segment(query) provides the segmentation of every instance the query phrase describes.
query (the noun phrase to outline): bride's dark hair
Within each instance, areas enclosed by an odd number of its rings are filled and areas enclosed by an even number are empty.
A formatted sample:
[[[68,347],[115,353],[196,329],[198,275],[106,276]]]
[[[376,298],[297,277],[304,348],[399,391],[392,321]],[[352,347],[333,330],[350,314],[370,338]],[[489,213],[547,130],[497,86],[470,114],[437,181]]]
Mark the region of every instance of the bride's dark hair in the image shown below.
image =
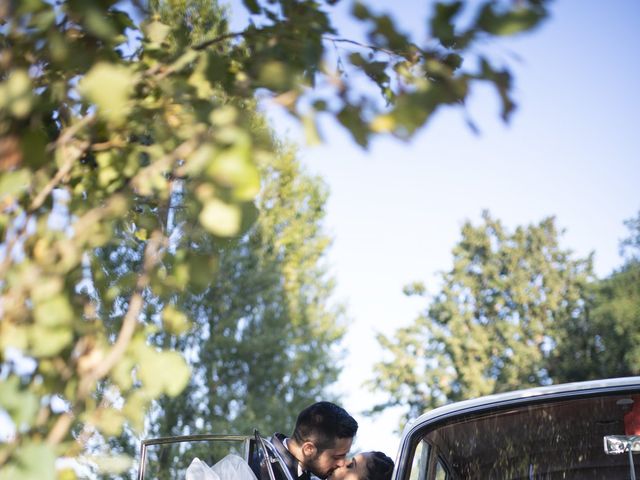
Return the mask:
[[[393,472],[394,464],[392,459],[382,452],[378,451],[374,451],[366,456],[367,475],[365,480],[390,480]]]

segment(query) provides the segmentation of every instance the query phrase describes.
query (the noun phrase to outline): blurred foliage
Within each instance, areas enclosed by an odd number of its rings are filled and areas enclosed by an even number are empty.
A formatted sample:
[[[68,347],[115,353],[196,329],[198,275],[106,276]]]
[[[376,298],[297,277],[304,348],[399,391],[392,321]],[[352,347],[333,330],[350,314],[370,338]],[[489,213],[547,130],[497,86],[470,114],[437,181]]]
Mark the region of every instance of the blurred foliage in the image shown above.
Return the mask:
[[[338,371],[338,340],[342,337],[344,320],[339,307],[331,307],[332,282],[327,278],[322,265],[323,255],[330,242],[321,229],[326,194],[317,181],[302,174],[292,153],[284,152],[276,161],[260,167],[265,186],[257,203],[261,212],[253,228],[243,239],[219,253],[218,274],[205,293],[185,296],[179,305],[194,322],[193,330],[173,341],[165,334],[156,335],[155,341],[188,352],[193,371],[191,382],[180,396],[162,398],[150,414],[148,436],[169,436],[205,433],[251,434],[256,427],[262,432],[291,431],[298,412],[311,403],[326,396],[325,388],[335,381]],[[158,470],[157,478],[178,478],[184,474],[184,459],[168,455],[150,460]],[[219,459],[227,453],[227,446],[191,442],[187,453],[181,452],[178,457]]]
[[[260,165],[268,165],[279,153],[267,129],[256,127],[254,108],[256,93],[282,107],[303,124],[310,142],[320,141],[316,114],[332,116],[364,146],[375,133],[387,132],[407,139],[442,105],[463,105],[473,82],[489,82],[498,88],[505,120],[513,110],[509,68],[494,65],[480,47],[490,38],[532,29],[547,15],[546,1],[438,3],[429,24],[431,45],[421,49],[399,31],[390,17],[373,13],[364,4],[356,3],[352,15],[368,29],[368,46],[339,37],[327,11],[334,1],[245,1],[253,19],[242,32],[228,32],[221,9],[205,1],[11,0],[0,4],[0,402],[15,426],[15,435],[0,445],[0,479],[55,478],[54,459],[79,456],[93,437],[115,438],[125,429],[142,430],[145,414],[155,399],[179,395],[193,377],[176,338],[190,329],[195,317],[178,298],[207,290],[224,258],[219,254],[246,234],[258,214],[254,203],[260,194]],[[185,219],[177,230],[171,227],[176,197]],[[331,68],[327,52],[342,48],[340,68]],[[383,94],[366,95],[357,71]],[[126,466],[120,457],[103,463],[110,473]],[[472,19],[464,28],[455,23],[466,6]],[[292,323],[301,306],[289,296]],[[201,21],[198,12],[209,7],[214,14]],[[59,478],[74,478],[71,469],[62,469]],[[316,348],[310,330],[306,349]],[[166,336],[161,348],[153,339]]]
[[[377,364],[378,376],[370,382],[372,387],[388,396],[388,402],[378,405],[374,411],[400,405],[411,419],[427,410],[447,403],[496,393],[547,384],[640,374],[637,324],[640,317],[640,269],[636,260],[631,260],[608,278],[599,281],[593,274],[591,258],[577,258],[559,245],[560,234],[553,218],[508,232],[501,223],[485,212],[482,225],[464,224],[461,239],[453,250],[453,268],[442,275],[442,288],[431,297],[423,286],[414,283],[405,293],[429,297],[428,309],[409,326],[399,329],[391,336],[379,335],[378,339],[386,353],[386,358]],[[637,231],[624,244],[630,243]]]

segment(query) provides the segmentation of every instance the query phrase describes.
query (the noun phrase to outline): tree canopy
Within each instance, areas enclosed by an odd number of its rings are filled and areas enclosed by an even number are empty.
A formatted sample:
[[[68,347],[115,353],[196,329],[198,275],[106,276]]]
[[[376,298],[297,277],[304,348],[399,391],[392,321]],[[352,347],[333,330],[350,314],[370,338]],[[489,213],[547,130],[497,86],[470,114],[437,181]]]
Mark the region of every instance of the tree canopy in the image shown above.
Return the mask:
[[[399,329],[391,336],[379,335],[378,339],[387,357],[377,364],[378,376],[371,381],[371,386],[387,395],[388,401],[375,409],[380,410],[393,405],[401,405],[408,417],[414,417],[427,410],[447,403],[505,391],[549,384],[639,374],[637,324],[640,312],[638,272],[637,261],[631,260],[607,278],[600,280],[593,274],[591,257],[580,258],[560,245],[560,233],[553,218],[509,232],[502,223],[485,212],[482,224],[475,226],[468,221],[463,227],[461,238],[453,250],[453,268],[442,274],[442,287],[431,297],[420,283],[407,288],[407,293],[420,295],[429,299],[425,312],[409,325]],[[625,243],[633,241],[633,234]]]
[[[257,123],[253,108],[257,95],[286,110],[305,127],[308,141],[318,141],[317,116],[328,115],[345,127],[359,144],[366,145],[373,134],[390,133],[407,139],[441,106],[463,106],[474,82],[489,82],[497,88],[505,120],[513,112],[512,79],[507,66],[496,64],[482,46],[490,39],[535,28],[547,16],[547,0],[436,3],[428,24],[429,45],[418,46],[398,29],[390,16],[377,13],[356,1],[352,16],[368,28],[368,45],[341,38],[331,23],[330,8],[334,1],[245,0],[252,22],[241,32],[229,32],[223,17],[210,16],[211,22],[195,22],[199,11],[216,6],[203,1],[27,0],[0,3],[0,407],[9,415],[16,432],[0,446],[0,479],[56,478],[55,458],[77,456],[95,431],[111,438],[125,425],[139,429],[150,405],[156,398],[177,396],[189,383],[192,373],[173,340],[160,347],[151,340],[160,332],[177,337],[193,323],[176,299],[209,288],[223,258],[219,253],[247,232],[258,214],[255,203],[261,194],[261,166],[279,155],[270,132]],[[187,220],[177,230],[170,227],[176,199]],[[381,94],[370,94],[346,70],[372,83]],[[340,46],[340,69],[330,64],[327,51]],[[119,272],[104,270],[105,259],[117,265],[120,255],[123,266]],[[164,6],[182,7],[174,18],[163,17]]]
[[[605,278],[596,280],[590,287],[590,295],[585,301],[586,308],[583,317],[564,333],[563,348],[559,350],[556,361],[550,365],[550,373],[557,382],[640,375],[640,335],[638,327],[640,316],[640,237],[640,215],[625,222],[630,234],[621,242],[622,265]]]

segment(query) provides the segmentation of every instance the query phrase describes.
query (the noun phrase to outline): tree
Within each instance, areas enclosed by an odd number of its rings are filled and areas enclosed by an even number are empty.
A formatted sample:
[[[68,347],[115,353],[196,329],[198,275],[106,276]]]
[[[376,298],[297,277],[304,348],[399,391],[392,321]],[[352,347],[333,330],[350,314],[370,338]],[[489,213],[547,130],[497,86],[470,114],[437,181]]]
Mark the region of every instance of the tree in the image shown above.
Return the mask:
[[[629,376],[640,374],[640,333],[638,327],[640,319],[640,258],[637,254],[640,250],[640,216],[625,222],[629,230],[629,236],[621,242],[621,252],[625,260],[622,266],[603,279],[598,280],[592,287],[583,319],[579,322],[575,322],[564,334],[563,351],[549,369],[555,381],[560,382]]]
[[[637,262],[640,261],[640,210],[636,217],[628,219],[624,223],[629,231],[629,236],[622,241],[620,246],[621,248],[620,252],[627,263]]]
[[[206,292],[186,299],[184,309],[195,324],[189,335],[181,337],[179,350],[191,352],[193,375],[190,383],[182,394],[174,398],[163,398],[152,415],[149,434],[155,436],[180,435],[196,433],[251,433],[255,427],[265,433],[292,427],[298,411],[322,396],[326,387],[335,381],[338,371],[336,355],[344,324],[340,307],[332,308],[328,298],[333,286],[323,269],[321,259],[330,241],[320,231],[326,194],[317,181],[303,175],[292,152],[287,152],[261,171],[266,184],[259,201],[261,214],[251,231],[236,244],[220,253],[218,275]],[[185,470],[179,459],[165,458],[156,475],[173,479]],[[196,450],[189,451],[189,457],[209,458],[216,454],[210,445],[203,445],[201,454]]]
[[[164,329],[150,337],[155,346],[185,352],[192,371],[191,381],[178,397],[162,397],[153,406],[145,421],[145,437],[217,432],[251,433],[256,427],[265,432],[292,426],[297,411],[317,399],[337,375],[336,351],[343,331],[340,308],[332,308],[329,298],[333,283],[326,276],[321,262],[329,241],[321,232],[326,194],[318,180],[306,176],[300,169],[293,149],[274,144],[274,156],[256,160],[263,184],[256,205],[261,213],[257,221],[245,235],[222,246],[205,238],[190,238],[191,253],[204,268],[199,274],[200,280],[182,291],[175,291],[168,307],[155,299],[147,298],[146,316],[162,317]],[[131,228],[117,232],[117,236],[127,240],[127,244],[97,249],[95,270],[103,272],[109,285],[117,284],[121,277],[139,270],[142,257],[141,243]],[[188,34],[193,44],[202,41],[202,32],[220,23],[223,13],[202,0],[171,4],[158,3],[155,8],[162,21],[168,24],[188,23]],[[214,461],[229,452],[207,444],[195,444],[186,456],[148,451],[148,463],[153,477],[170,479],[182,475],[187,466],[184,462],[193,456]],[[167,209],[159,220],[175,243],[182,235],[192,235],[193,214],[184,205],[182,180],[176,180]],[[135,456],[141,437],[126,427],[119,436],[108,438],[109,452]],[[102,318],[111,318],[116,305],[124,303],[131,292],[123,291],[99,313]],[[254,128],[268,133],[268,129],[252,104],[248,101],[244,110],[252,111]],[[104,450],[105,438],[95,435],[91,442],[94,451]],[[216,274],[212,280],[210,261],[217,258]],[[114,471],[109,471],[104,478],[113,478]],[[283,398],[289,407],[282,409]]]
[[[442,275],[442,288],[433,298],[426,312],[407,327],[399,329],[392,338],[379,334],[379,342],[388,354],[388,358],[377,365],[379,376],[373,380],[373,386],[389,395],[389,403],[379,406],[402,405],[411,417],[446,403],[525,387],[549,384],[555,380],[550,367],[562,361],[572,337],[566,334],[584,321],[589,288],[593,279],[591,258],[579,259],[559,246],[559,234],[553,218],[508,232],[501,223],[485,212],[482,225],[474,226],[467,222],[462,229],[462,238],[453,250],[453,268]],[[424,293],[424,289],[414,287],[410,293]]]
[[[226,32],[223,21],[212,23],[196,45],[191,45],[190,22],[163,23],[157,9],[162,2],[95,0],[1,2],[0,7],[0,230],[2,250],[0,261],[0,407],[10,415],[17,433],[0,447],[0,478],[55,478],[55,458],[79,455],[86,439],[98,431],[109,439],[127,425],[139,426],[154,398],[178,395],[189,382],[190,372],[179,351],[158,348],[148,339],[160,329],[176,334],[174,322],[185,317],[175,306],[176,295],[200,287],[203,269],[210,265],[212,279],[217,255],[231,240],[245,234],[257,214],[254,202],[261,189],[257,160],[275,154],[270,132],[257,128],[250,106],[258,93],[281,106],[304,125],[309,140],[316,140],[315,114],[333,116],[364,146],[373,134],[387,132],[407,138],[442,105],[462,106],[473,82],[486,81],[496,85],[506,119],[513,110],[509,69],[497,67],[479,45],[486,39],[532,29],[547,15],[546,0],[532,0],[501,4],[486,0],[467,10],[473,21],[458,25],[465,3],[437,3],[428,27],[435,44],[421,49],[399,32],[388,16],[376,14],[356,2],[353,16],[367,26],[370,45],[357,45],[337,36],[326,10],[334,1],[245,1],[253,22],[242,32]],[[342,66],[372,82],[385,96],[366,95],[361,83],[332,70],[325,61],[329,45],[344,46]],[[138,252],[130,259],[136,269],[115,277],[100,269],[99,252]],[[179,184],[182,207],[192,218],[176,240],[165,226]]]

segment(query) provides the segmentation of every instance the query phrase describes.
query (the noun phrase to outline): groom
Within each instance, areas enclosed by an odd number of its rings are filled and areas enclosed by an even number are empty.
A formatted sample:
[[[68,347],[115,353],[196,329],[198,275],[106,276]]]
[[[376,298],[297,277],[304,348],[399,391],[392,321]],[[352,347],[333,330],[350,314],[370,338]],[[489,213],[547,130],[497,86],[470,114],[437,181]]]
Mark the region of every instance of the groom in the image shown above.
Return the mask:
[[[293,479],[298,480],[310,480],[312,474],[322,479],[326,478],[336,469],[346,464],[346,458],[358,428],[357,422],[342,408],[330,402],[322,401],[311,405],[300,412],[292,436],[288,437],[280,433],[275,433],[270,440],[283,458]],[[259,473],[253,465],[254,472],[260,478]],[[276,474],[276,480],[285,480],[279,478]]]

